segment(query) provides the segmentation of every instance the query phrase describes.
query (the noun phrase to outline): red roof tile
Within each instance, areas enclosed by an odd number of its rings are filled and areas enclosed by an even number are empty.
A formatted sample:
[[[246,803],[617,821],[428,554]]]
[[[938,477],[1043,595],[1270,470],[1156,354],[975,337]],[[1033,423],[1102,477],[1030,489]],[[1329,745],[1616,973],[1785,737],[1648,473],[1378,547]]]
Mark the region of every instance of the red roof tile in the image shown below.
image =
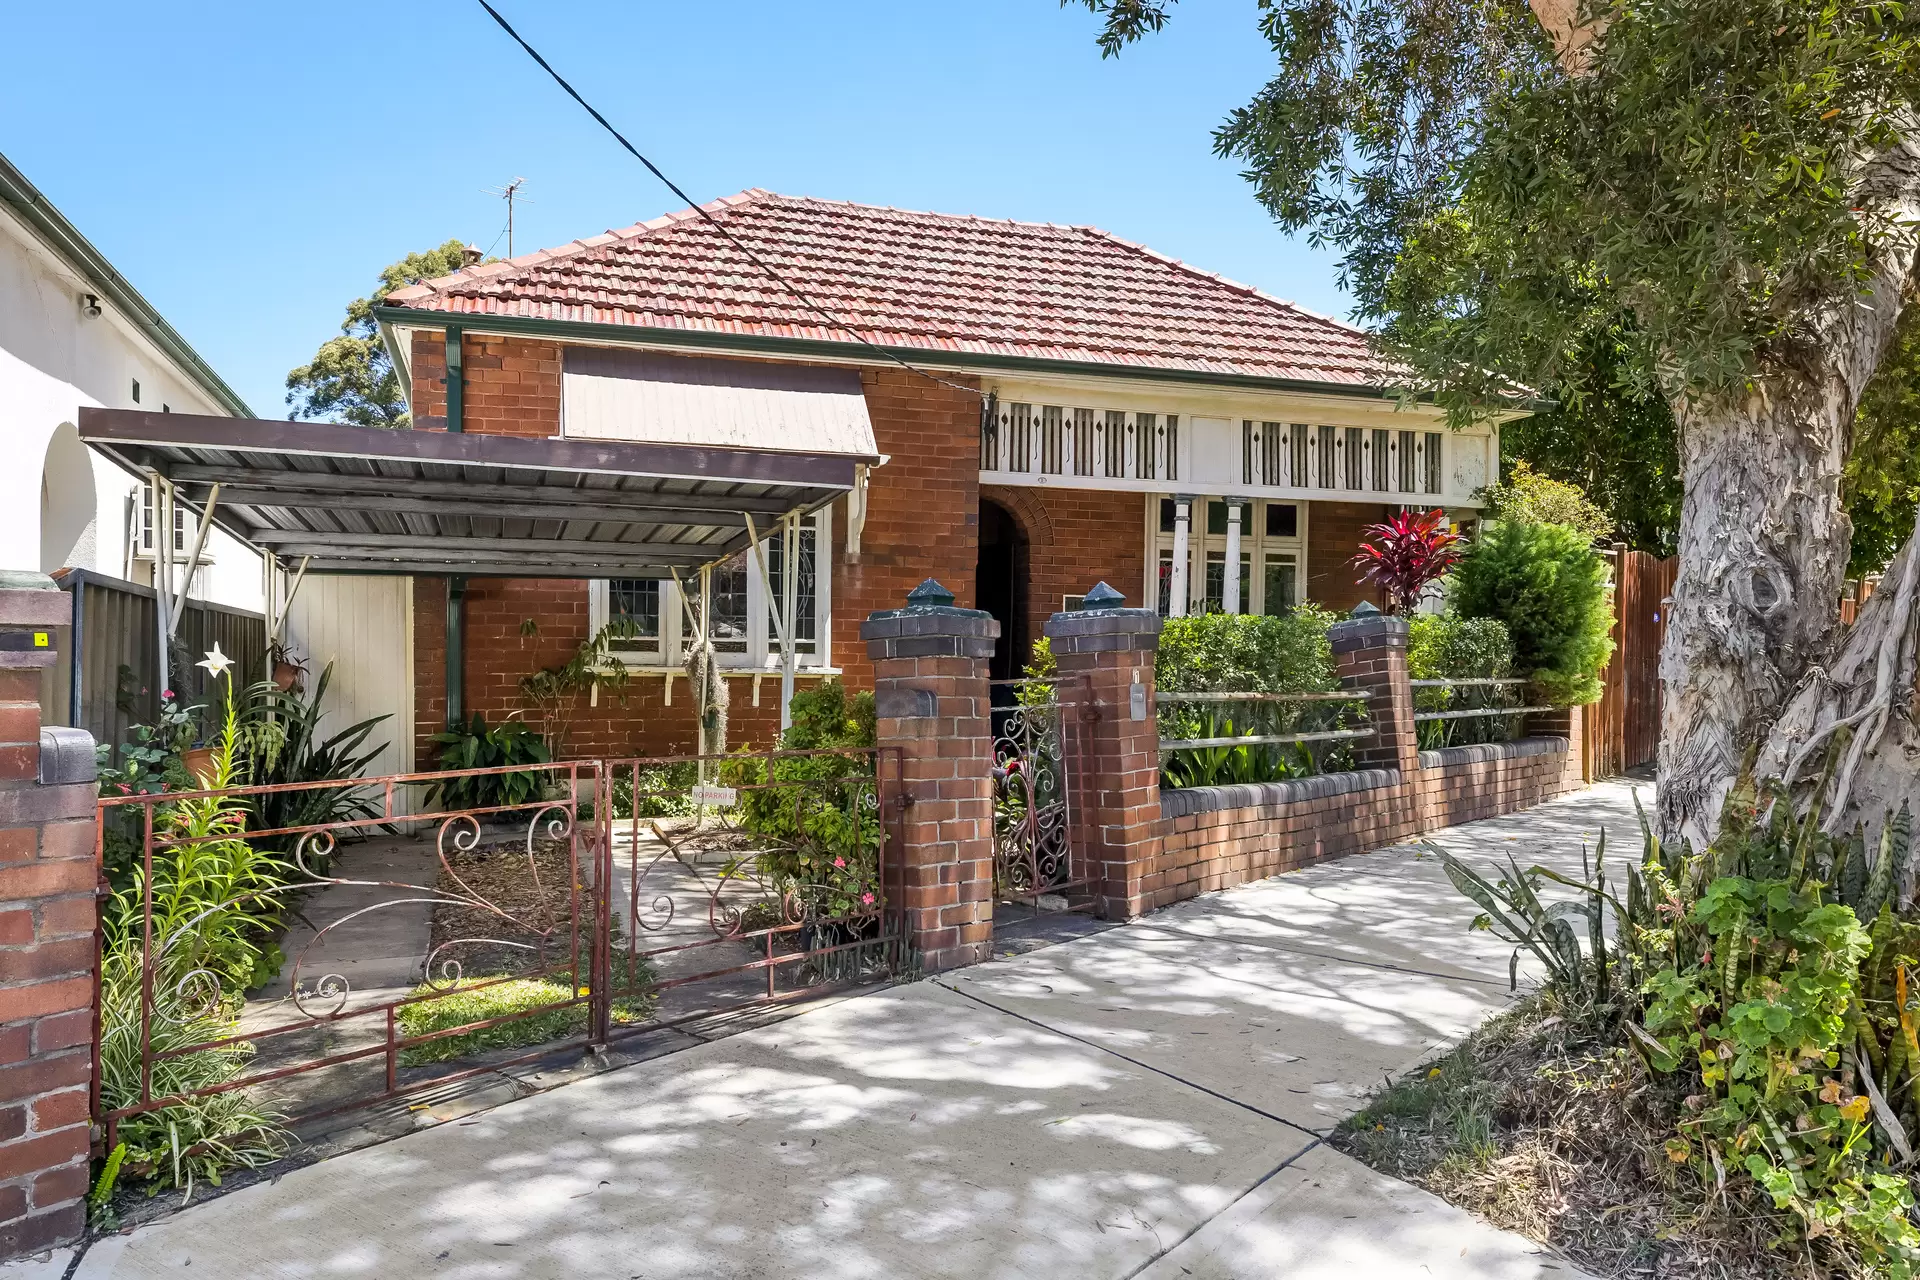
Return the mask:
[[[704,206],[757,255],[869,341],[890,347],[1279,378],[1353,386],[1381,384],[1383,369],[1362,331],[1091,228],[946,215],[780,195],[755,189]],[[840,342],[853,342],[760,270],[692,209],[571,244],[465,270],[387,295],[388,304],[419,310]]]

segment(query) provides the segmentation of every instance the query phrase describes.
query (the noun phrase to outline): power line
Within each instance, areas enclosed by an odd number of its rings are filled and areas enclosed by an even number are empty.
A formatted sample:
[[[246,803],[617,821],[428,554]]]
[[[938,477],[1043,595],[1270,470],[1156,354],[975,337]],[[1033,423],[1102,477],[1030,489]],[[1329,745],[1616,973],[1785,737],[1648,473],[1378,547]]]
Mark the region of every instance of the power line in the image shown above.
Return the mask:
[[[834,328],[847,334],[860,344],[871,349],[890,362],[940,385],[978,396],[983,394],[977,389],[953,382],[920,368],[868,339],[811,298],[808,294],[784,278],[707,210],[688,195],[630,142],[591,104],[486,0],[477,1],[493,19],[542,69],[628,152],[637,159],[662,183],[724,237],[754,265]]]

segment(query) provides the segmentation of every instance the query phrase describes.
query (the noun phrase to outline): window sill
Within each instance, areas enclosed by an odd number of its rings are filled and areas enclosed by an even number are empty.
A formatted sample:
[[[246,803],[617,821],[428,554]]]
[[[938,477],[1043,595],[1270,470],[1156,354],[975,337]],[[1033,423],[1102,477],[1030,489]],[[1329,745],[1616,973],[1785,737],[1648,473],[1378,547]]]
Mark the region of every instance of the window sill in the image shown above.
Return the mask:
[[[685,666],[665,664],[654,658],[631,660],[621,658],[628,676],[686,676]],[[776,664],[763,666],[720,666],[720,674],[726,678],[731,678],[780,676],[782,668]],[[796,675],[800,677],[829,677],[843,674],[842,669],[834,666],[800,664],[796,666]],[[612,675],[611,669],[601,668],[601,675]]]

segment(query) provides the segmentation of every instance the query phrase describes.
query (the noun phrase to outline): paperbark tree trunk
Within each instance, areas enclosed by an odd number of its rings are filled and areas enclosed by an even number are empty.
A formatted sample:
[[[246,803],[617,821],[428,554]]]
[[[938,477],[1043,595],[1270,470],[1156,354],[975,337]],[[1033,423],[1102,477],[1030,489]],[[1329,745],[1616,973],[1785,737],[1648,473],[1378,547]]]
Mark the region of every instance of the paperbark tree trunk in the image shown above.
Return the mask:
[[[1799,338],[1767,353],[1751,395],[1717,402],[1675,402],[1685,489],[1679,534],[1679,564],[1660,669],[1664,695],[1657,809],[1663,834],[1703,842],[1744,753],[1762,744],[1808,674],[1829,660],[1838,637],[1838,605],[1852,532],[1840,499],[1841,474],[1860,397],[1890,345],[1915,267],[1914,235],[1904,228],[1882,238],[1868,281],[1858,295],[1839,297],[1808,319]],[[1906,143],[1876,157],[1859,186],[1860,203],[1910,228],[1920,219],[1920,149]]]
[[[1678,538],[1679,561],[1660,666],[1664,695],[1659,772],[1659,812],[1663,832],[1690,837],[1698,848],[1745,751],[1766,729],[1809,664],[1825,656],[1834,635],[1851,529],[1840,498],[1840,483],[1854,401],[1839,378],[1815,383],[1775,378],[1772,392],[1732,405],[1676,405],[1685,491]]]
[[[1878,591],[1864,604],[1830,665],[1810,672],[1776,720],[1756,763],[1756,773],[1804,784],[1836,757],[1821,818],[1828,831],[1842,831],[1862,822],[1873,830],[1904,803],[1920,806],[1920,706],[1916,706],[1916,675],[1920,673],[1920,518],[1917,514],[1915,531],[1889,566]],[[1901,885],[1901,902],[1910,900],[1913,886]]]

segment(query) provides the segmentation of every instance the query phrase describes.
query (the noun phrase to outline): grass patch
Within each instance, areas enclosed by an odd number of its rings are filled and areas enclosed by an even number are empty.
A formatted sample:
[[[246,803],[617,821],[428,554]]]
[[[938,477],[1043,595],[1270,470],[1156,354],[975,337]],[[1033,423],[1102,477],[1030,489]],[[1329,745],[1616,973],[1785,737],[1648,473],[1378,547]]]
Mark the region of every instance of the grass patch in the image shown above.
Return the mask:
[[[1792,1220],[1774,1209],[1750,1179],[1729,1177],[1723,1189],[1704,1185],[1692,1170],[1667,1158],[1665,1147],[1685,1094],[1677,1077],[1654,1077],[1610,1032],[1567,1014],[1547,989],[1488,1022],[1458,1048],[1394,1083],[1336,1130],[1331,1143],[1374,1169],[1414,1183],[1495,1224],[1550,1246],[1597,1275],[1655,1275],[1667,1280],[1702,1280],[1754,1275],[1822,1276],[1860,1274],[1820,1269],[1800,1250],[1773,1246],[1796,1235]]]
[[[588,1005],[582,1003],[547,1008],[573,998],[575,993],[566,973],[497,981],[487,976],[464,977],[449,986],[420,985],[411,994],[437,997],[406,1005],[395,1011],[400,1033],[409,1038],[524,1013],[507,1022],[402,1048],[399,1064],[410,1067],[449,1061],[484,1052],[535,1045],[582,1033],[588,1028]],[[630,971],[626,955],[614,954],[614,976],[617,989],[636,989],[647,994],[615,997],[611,1014],[615,1023],[632,1024],[651,1017],[657,998],[649,991],[654,975],[644,960],[635,961]]]

